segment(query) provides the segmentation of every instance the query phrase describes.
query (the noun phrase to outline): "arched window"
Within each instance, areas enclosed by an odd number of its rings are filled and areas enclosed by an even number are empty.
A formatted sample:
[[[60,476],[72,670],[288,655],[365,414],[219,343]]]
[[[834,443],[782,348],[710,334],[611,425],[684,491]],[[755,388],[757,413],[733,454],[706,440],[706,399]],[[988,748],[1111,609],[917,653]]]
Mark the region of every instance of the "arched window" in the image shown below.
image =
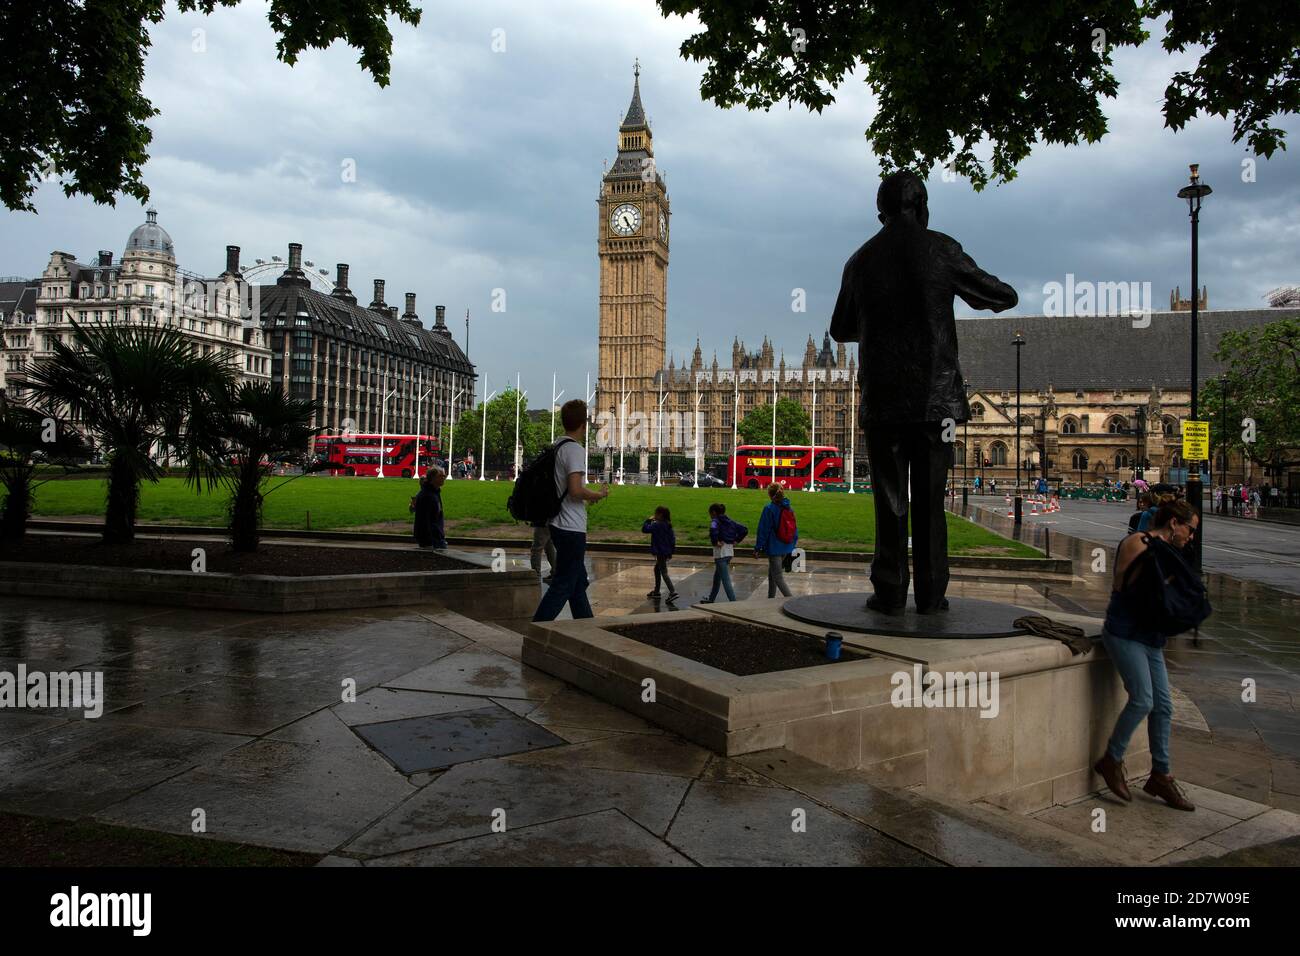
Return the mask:
[[[1061,434],[1074,434],[1078,433],[1078,420],[1071,416],[1066,418],[1061,422],[1060,429]]]
[[[1088,466],[1088,455],[1083,449],[1075,449],[1072,454],[1072,468],[1077,471],[1085,470]]]
[[[971,419],[983,419],[985,412],[984,406],[979,401],[971,404],[970,409]]]
[[[1127,421],[1121,416],[1113,416],[1107,424],[1107,432],[1113,434],[1122,433],[1126,433],[1129,429]]]
[[[1171,437],[1178,434],[1178,420],[1171,416],[1166,416],[1163,420],[1163,435]]]
[[[1171,457],[1170,467],[1174,469],[1179,469],[1184,467],[1183,459],[1180,451],[1174,451]]]
[[[993,466],[1006,465],[1008,460],[1008,455],[1007,446],[1003,443],[999,441],[995,441],[990,445],[988,458]]]
[[[1126,469],[1132,467],[1132,458],[1127,450],[1120,450],[1115,457],[1115,465],[1117,469]]]
[[[966,460],[966,450],[964,444],[958,441],[954,443],[954,462],[957,464],[963,464]]]

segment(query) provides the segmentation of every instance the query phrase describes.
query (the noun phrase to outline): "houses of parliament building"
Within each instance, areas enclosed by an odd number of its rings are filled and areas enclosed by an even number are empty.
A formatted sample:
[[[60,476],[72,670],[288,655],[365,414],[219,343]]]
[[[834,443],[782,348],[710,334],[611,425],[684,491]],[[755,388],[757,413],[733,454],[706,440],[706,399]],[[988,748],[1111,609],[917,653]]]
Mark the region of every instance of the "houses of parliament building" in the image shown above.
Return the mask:
[[[957,320],[959,355],[971,406],[971,421],[957,427],[955,477],[960,481],[979,475],[1009,487],[1015,476],[1018,436],[1023,474],[1080,482],[1132,479],[1139,465],[1148,479],[1183,481],[1187,470],[1181,458],[1181,421],[1190,415],[1190,303],[1174,293],[1168,312],[1152,312],[1149,321],[1135,324],[1131,316],[1008,316]],[[667,347],[667,279],[671,239],[671,206],[666,185],[655,164],[652,134],[641,100],[638,66],[630,105],[619,128],[617,157],[602,178],[598,200],[599,316],[599,373],[596,412],[619,414],[619,397],[628,395],[621,415],[657,424],[660,406],[668,420],[698,423],[705,457],[714,461],[732,452],[734,418],[772,401],[774,386],[778,398],[795,400],[812,415],[815,397],[816,443],[840,446],[847,460],[851,443],[856,449],[855,474],[868,475],[862,430],[850,439],[861,389],[852,382],[858,373],[854,347],[833,343],[823,330],[820,347],[809,333],[800,358],[791,362],[767,336],[756,351],[734,337],[729,364],[705,359],[697,339],[691,358],[678,366]],[[1209,312],[1207,292],[1199,289],[1199,374],[1203,394],[1224,371],[1214,356],[1223,332],[1300,316],[1294,307]],[[1258,468],[1234,456],[1212,462],[1215,482],[1261,479]],[[695,454],[693,428],[668,430],[663,437],[664,452]],[[647,476],[657,444],[652,424],[649,441],[625,450],[639,455],[626,470]],[[1023,336],[1019,415],[1017,421],[1015,335]]]

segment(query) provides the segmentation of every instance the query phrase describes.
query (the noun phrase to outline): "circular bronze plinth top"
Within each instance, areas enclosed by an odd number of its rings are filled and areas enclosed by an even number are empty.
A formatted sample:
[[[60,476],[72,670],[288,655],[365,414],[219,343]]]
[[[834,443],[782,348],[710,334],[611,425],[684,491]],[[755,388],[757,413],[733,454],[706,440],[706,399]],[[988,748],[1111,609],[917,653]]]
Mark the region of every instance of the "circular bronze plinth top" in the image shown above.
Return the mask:
[[[1030,632],[1013,624],[1018,617],[1039,613],[1013,605],[977,599],[950,597],[948,611],[921,615],[910,602],[902,614],[893,615],[871,610],[865,605],[870,594],[862,592],[847,592],[798,596],[788,599],[783,606],[784,613],[798,620],[830,629],[842,629],[863,633],[912,638],[955,639],[999,638],[1025,635]]]

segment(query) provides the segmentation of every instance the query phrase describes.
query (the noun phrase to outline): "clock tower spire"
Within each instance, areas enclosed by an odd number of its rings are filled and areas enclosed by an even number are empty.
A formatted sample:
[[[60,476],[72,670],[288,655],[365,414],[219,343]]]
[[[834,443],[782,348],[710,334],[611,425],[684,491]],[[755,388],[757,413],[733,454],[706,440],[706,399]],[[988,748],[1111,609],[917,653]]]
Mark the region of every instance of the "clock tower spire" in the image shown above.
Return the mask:
[[[652,135],[641,101],[639,60],[634,65],[634,83],[631,101],[618,131],[618,154],[602,179],[598,203],[599,315],[599,385],[602,410],[607,410],[624,389],[630,393],[626,413],[647,415],[648,428],[657,404],[656,374],[665,369],[669,202],[666,186],[655,164]],[[626,435],[643,434],[648,429],[634,429],[629,417]]]

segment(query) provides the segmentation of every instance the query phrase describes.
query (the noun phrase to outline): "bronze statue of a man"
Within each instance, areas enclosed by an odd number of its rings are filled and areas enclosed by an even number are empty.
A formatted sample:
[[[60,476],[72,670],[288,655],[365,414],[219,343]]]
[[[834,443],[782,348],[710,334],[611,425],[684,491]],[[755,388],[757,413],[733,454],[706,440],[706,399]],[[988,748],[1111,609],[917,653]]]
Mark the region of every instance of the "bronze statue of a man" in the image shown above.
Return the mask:
[[[876,542],[870,577],[875,593],[866,603],[870,609],[897,614],[905,609],[909,584],[907,552],[910,480],[916,608],[921,614],[947,610],[947,538],[943,502],[946,475],[953,462],[953,425],[969,420],[969,405],[959,364],[953,301],[959,295],[971,308],[1000,312],[1018,304],[1015,289],[980,269],[952,237],[928,229],[927,193],[923,181],[911,171],[897,171],[884,178],[876,195],[881,229],[846,261],[830,332],[838,342],[858,342],[862,402],[858,421],[865,434],[874,492]]]

